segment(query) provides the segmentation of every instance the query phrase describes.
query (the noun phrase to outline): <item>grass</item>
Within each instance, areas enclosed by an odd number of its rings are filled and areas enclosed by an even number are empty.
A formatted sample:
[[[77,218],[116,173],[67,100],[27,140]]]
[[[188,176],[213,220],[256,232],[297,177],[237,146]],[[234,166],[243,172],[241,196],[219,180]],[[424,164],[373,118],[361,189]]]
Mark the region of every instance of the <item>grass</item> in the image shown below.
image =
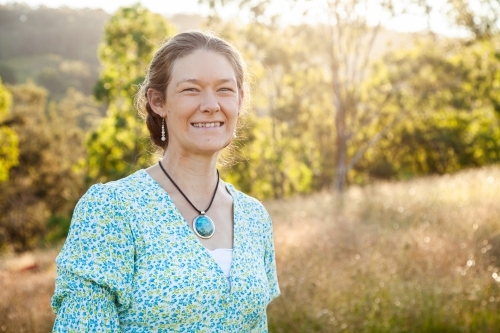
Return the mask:
[[[500,167],[490,167],[439,177],[432,177],[397,183],[380,183],[362,188],[351,188],[340,198],[326,193],[266,204],[275,222],[275,237],[278,269],[282,296],[270,305],[269,312],[271,332],[500,332],[499,297],[500,278],[494,279],[500,272]]]
[[[38,333],[51,332],[53,323],[55,317],[50,307],[50,299],[54,291],[55,271],[55,266],[54,259],[58,252],[58,249],[46,249],[24,254],[20,256],[4,255],[0,261],[0,332],[15,332]]]
[[[278,272],[282,296],[271,304],[268,311],[270,332],[308,332],[368,332],[372,333],[393,332],[500,332],[500,203],[500,166],[465,171],[452,175],[419,179],[395,183],[380,183],[365,187],[352,187],[341,197],[325,193],[265,203],[273,218]],[[55,276],[54,259],[58,249],[36,251],[21,258],[3,257],[0,264],[0,332],[50,332],[54,318],[49,303]],[[19,272],[15,264],[23,261],[30,270]]]

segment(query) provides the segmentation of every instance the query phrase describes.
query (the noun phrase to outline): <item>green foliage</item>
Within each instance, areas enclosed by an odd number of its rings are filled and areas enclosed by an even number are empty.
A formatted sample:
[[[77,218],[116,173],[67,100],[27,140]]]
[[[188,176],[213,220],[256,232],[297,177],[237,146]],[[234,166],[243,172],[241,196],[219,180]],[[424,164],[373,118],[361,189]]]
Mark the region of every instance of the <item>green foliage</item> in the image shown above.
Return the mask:
[[[0,65],[13,73],[14,78],[14,82],[8,82],[12,84],[19,84],[29,80],[34,80],[37,75],[45,68],[58,68],[59,64],[63,61],[63,57],[52,54],[44,54],[42,55],[22,56],[0,60]]]
[[[14,127],[19,137],[19,146],[20,150],[19,161],[19,167],[11,169],[11,176],[8,182],[1,184],[0,210],[3,212],[0,217],[0,243],[11,246],[16,250],[25,250],[36,245],[40,235],[44,233],[46,220],[50,215],[47,205],[51,203],[40,200],[39,192],[53,190],[49,187],[41,188],[36,184],[43,180],[43,176],[39,175],[39,170],[45,167],[43,156],[49,143],[43,135],[47,133],[47,128],[44,124],[43,118],[46,98],[46,91],[29,82],[29,84],[10,88],[14,102],[13,113],[23,117],[23,125]]]
[[[13,96],[12,115],[23,119],[12,126],[19,138],[19,164],[11,169],[9,180],[0,185],[0,243],[17,251],[23,251],[34,247],[44,240],[46,235],[50,233],[50,240],[54,240],[63,234],[65,227],[63,222],[69,218],[77,199],[84,193],[84,173],[85,149],[83,145],[84,133],[80,125],[91,126],[93,117],[98,117],[99,110],[88,98],[74,90],[69,90],[66,97],[58,103],[53,102],[47,105],[47,91],[30,82],[24,85],[8,87]],[[55,219],[59,217],[54,223],[47,225],[47,221]]]
[[[302,154],[303,145],[300,138],[295,138],[288,135],[288,128],[285,123],[273,124],[273,119],[269,117],[257,118],[253,116],[246,120],[245,140],[238,141],[237,146],[244,159],[222,174],[224,178],[245,192],[260,199],[271,197],[280,198],[296,193],[310,192],[313,173],[305,162],[296,158]]]
[[[309,27],[305,24],[299,25],[299,35],[308,30],[312,31],[303,44],[294,44],[294,35],[284,35],[279,37],[274,33],[287,16],[292,12],[297,15],[295,11],[283,7],[278,1],[260,0],[251,1],[243,0],[229,0],[213,1],[199,0],[206,3],[214,10],[229,3],[239,6],[241,11],[248,10],[253,23],[257,27],[266,27],[270,32],[269,39],[262,43],[273,46],[266,55],[271,59],[283,60],[282,51],[291,45],[308,45],[308,51],[301,62],[308,67],[312,65],[321,69],[325,76],[315,88],[329,95],[329,105],[325,105],[326,114],[334,121],[334,127],[332,133],[335,137],[333,154],[319,155],[332,157],[335,171],[333,184],[336,191],[342,191],[346,185],[347,173],[359,160],[369,146],[376,144],[380,136],[380,132],[375,132],[362,144],[352,139],[363,131],[365,135],[370,124],[359,120],[365,110],[361,99],[362,87],[369,74],[367,70],[374,57],[374,41],[379,40],[382,21],[391,19],[399,13],[411,7],[418,8],[422,3],[411,1],[402,3],[390,0],[346,0],[324,1],[295,0],[293,9],[300,7],[303,12],[302,20],[322,21]],[[384,119],[378,113],[378,109],[372,109],[371,118]],[[376,8],[379,16],[371,17],[367,14]],[[299,96],[303,98],[308,95],[306,91],[301,91]],[[295,80],[295,73],[291,66],[292,75]],[[297,59],[293,60],[294,65],[298,64]],[[392,126],[392,120],[385,126]],[[272,8],[279,6],[277,11]]]
[[[378,105],[388,117],[399,109],[405,110],[406,118],[401,121],[382,138],[378,146],[370,149],[351,176],[358,182],[366,181],[366,175],[378,178],[405,178],[411,176],[436,173],[445,174],[469,167],[473,167],[500,162],[500,129],[498,108],[500,97],[498,85],[500,78],[500,67],[494,47],[489,43],[482,42],[464,46],[455,44],[438,47],[426,44],[415,49],[394,54],[385,59],[385,64],[380,64],[375,69],[376,74],[368,87],[366,96],[367,104]],[[389,89],[393,91],[389,99],[381,101],[378,94],[380,89]],[[375,124],[371,131],[378,131]]]
[[[272,197],[281,198],[296,193],[304,193],[320,189],[331,182],[332,169],[324,166],[331,165],[334,143],[331,133],[333,129],[333,122],[329,115],[331,108],[320,58],[310,56],[310,50],[319,47],[321,42],[314,29],[308,26],[288,27],[284,28],[258,24],[250,24],[246,27],[239,28],[230,24],[222,24],[215,29],[223,32],[223,37],[231,40],[243,52],[251,73],[252,104],[250,114],[244,121],[243,132],[239,134],[237,145],[243,158],[241,162],[231,168],[227,178],[243,190],[260,198]]]
[[[0,77],[0,143],[1,141],[0,150],[0,183],[7,181],[9,178],[9,170],[18,164],[19,149],[18,146],[18,138],[16,134],[8,124],[10,113],[11,100],[12,98],[10,93],[4,86]]]
[[[45,67],[40,71],[37,74],[35,79],[37,83],[47,89],[50,93],[52,98],[57,99],[61,99],[65,94],[68,88],[73,88],[82,92],[87,95],[92,94],[92,87],[98,77],[97,71],[91,68],[87,63],[80,61],[61,60],[56,67]]]
[[[448,10],[447,15],[455,25],[471,33],[473,37],[479,40],[487,40],[494,36],[498,36],[500,29],[499,23],[497,18],[500,14],[500,7],[497,0],[484,0],[476,2],[472,2],[467,0],[447,0]]]
[[[469,167],[475,167],[498,162],[500,146],[500,84],[500,59],[494,40],[478,42],[460,43],[456,41],[425,43],[410,50],[390,53],[371,69],[364,85],[359,90],[360,105],[348,120],[350,146],[346,154],[355,167],[349,174],[349,181],[362,184],[376,178],[404,178],[434,173],[443,174]],[[240,143],[245,161],[234,167],[231,180],[243,189],[260,197],[282,197],[295,192],[314,191],[330,185],[333,179],[335,144],[333,135],[337,130],[332,114],[330,82],[325,72],[322,54],[311,54],[310,50],[322,50],[319,28],[304,25],[281,28],[268,23],[262,24],[252,23],[245,30],[223,25],[220,29],[244,51],[253,75],[253,109],[255,116],[249,130],[242,136],[248,138],[246,145]],[[307,171],[304,186],[285,185],[289,177],[281,166],[285,152],[294,158],[287,157],[287,168]],[[266,140],[260,139],[255,129],[265,132]],[[301,149],[295,149],[294,142],[300,142]],[[263,170],[273,175],[264,177]]]
[[[0,60],[0,76],[4,70],[11,76],[10,81],[5,81],[12,84],[25,82],[27,80],[32,80],[49,91],[49,98],[59,100],[64,97],[67,89],[74,88],[88,95],[92,93],[92,89],[98,77],[98,66],[93,66],[86,62],[79,60],[71,60],[65,59],[58,55],[52,54],[42,54],[44,55],[24,56],[2,60]]]
[[[95,95],[97,99],[110,103],[120,99],[131,100],[136,93],[137,85],[143,81],[147,67],[155,50],[163,40],[174,33],[173,29],[161,15],[153,13],[138,3],[130,7],[122,7],[112,16],[105,26],[104,33],[98,52],[103,69],[98,83],[95,88]]]
[[[47,225],[48,231],[46,238],[45,238],[47,242],[51,243],[55,243],[65,238],[68,234],[70,228],[71,222],[71,217],[69,216],[52,215],[47,221]]]
[[[108,110],[108,115],[101,123],[98,129],[87,136],[88,162],[88,178],[89,182],[115,180],[123,177],[138,169],[151,165],[152,157],[148,134],[143,121],[134,115],[126,114],[124,110],[118,110],[111,106]]]
[[[137,89],[137,85],[143,81],[148,65],[157,46],[167,37],[173,34],[173,29],[161,15],[152,13],[137,3],[131,7],[122,8],[117,11],[106,25],[102,44],[99,49],[99,54],[103,67],[100,79],[95,88],[94,93],[97,99],[104,101],[109,105],[107,115],[97,130],[90,134],[87,139],[89,173],[87,177],[94,182],[112,180],[123,177],[135,170],[147,166],[151,163],[152,157],[148,134],[144,121],[140,120],[133,106],[133,98]]]
[[[98,80],[99,65],[97,55],[98,44],[101,37],[104,24],[109,15],[101,10],[78,9],[62,8],[57,9],[44,7],[34,9],[23,4],[0,5],[0,74],[5,82],[10,84],[23,83],[28,79],[34,80],[38,84],[49,90],[49,99],[62,99],[69,86],[91,95],[93,85]]]
[[[418,45],[410,50],[390,53],[362,76],[362,81],[351,80],[338,91],[332,88],[336,80],[349,78],[349,66],[330,67],[342,59],[329,59],[324,26],[303,24],[292,26],[280,26],[275,16],[262,19],[264,1],[255,1],[254,21],[246,25],[228,23],[212,18],[211,27],[233,42],[244,54],[250,68],[252,99],[249,113],[235,143],[241,156],[236,164],[222,171],[223,177],[244,191],[261,199],[286,197],[296,193],[307,193],[331,187],[335,175],[338,133],[337,110],[341,107],[348,111],[345,124],[346,160],[352,162],[348,182],[363,184],[379,178],[400,179],[429,174],[444,174],[467,168],[500,162],[500,60],[497,37],[489,33],[476,40],[460,41],[435,41]],[[10,36],[0,32],[0,74],[10,75],[9,82],[21,82],[30,76],[50,91],[50,100],[46,91],[30,83],[9,88],[14,95],[14,104],[9,114],[9,93],[0,86],[0,207],[3,214],[0,218],[0,242],[13,244],[16,249],[28,249],[44,237],[53,240],[65,235],[73,206],[89,183],[117,179],[151,164],[153,154],[145,124],[135,113],[133,97],[156,47],[174,31],[164,18],[137,4],[116,12],[106,25],[99,49],[102,70],[93,95],[105,104],[100,110],[91,99],[75,89],[88,93],[98,75],[86,53],[69,55],[57,49],[56,55],[40,55],[45,47],[32,45],[37,51],[4,48],[4,39],[33,31],[47,11],[35,11],[13,4],[14,12],[28,17],[24,27]],[[0,6],[0,27],[21,25],[10,18],[2,21],[4,7]],[[345,37],[338,46],[348,49],[354,40]],[[361,24],[353,35],[367,33],[367,27]],[[343,105],[334,103],[340,97]],[[68,17],[76,13],[68,9]]]

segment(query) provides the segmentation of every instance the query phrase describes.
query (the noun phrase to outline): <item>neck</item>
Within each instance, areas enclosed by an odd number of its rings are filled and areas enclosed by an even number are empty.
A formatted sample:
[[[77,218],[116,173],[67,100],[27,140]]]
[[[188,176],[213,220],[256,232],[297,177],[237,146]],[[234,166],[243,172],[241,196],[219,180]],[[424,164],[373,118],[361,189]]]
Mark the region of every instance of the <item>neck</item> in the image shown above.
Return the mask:
[[[191,196],[199,195],[204,196],[209,195],[211,196],[217,183],[217,174],[216,170],[217,154],[211,157],[205,156],[192,155],[188,156],[179,154],[173,151],[167,150],[161,161],[161,163],[170,176],[186,195]]]

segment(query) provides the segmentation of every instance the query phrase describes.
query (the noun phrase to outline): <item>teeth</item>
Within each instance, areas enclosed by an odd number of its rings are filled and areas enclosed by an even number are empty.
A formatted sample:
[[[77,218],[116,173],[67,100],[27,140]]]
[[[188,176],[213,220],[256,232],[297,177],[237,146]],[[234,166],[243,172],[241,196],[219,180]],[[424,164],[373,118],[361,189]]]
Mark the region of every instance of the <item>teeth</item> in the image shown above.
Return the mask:
[[[223,124],[219,122],[215,122],[213,123],[194,123],[193,126],[196,127],[200,127],[198,128],[205,127],[207,128],[212,127],[218,127],[222,125]]]

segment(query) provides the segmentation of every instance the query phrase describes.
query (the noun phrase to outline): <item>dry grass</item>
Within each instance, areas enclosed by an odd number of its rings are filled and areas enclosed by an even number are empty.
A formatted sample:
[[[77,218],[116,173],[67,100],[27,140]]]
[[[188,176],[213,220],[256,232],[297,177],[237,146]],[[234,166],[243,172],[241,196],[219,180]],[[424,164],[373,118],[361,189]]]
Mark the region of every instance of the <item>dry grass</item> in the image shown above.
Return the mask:
[[[270,327],[272,332],[500,332],[499,300],[500,271],[500,167],[490,167],[446,176],[421,179],[398,183],[382,183],[362,188],[352,188],[341,198],[324,193],[267,204],[275,224],[275,238],[279,277],[282,296],[270,306]]]
[[[41,250],[23,254],[22,256],[4,255],[0,260],[0,332],[27,332],[34,333],[51,332],[53,323],[55,317],[50,307],[50,299],[54,291],[55,271],[55,266],[54,259],[58,252],[58,248],[57,249]]]
[[[270,332],[371,332],[500,332],[500,167],[489,167],[447,176],[421,179],[398,183],[381,183],[362,188],[351,188],[341,198],[325,193],[265,203],[274,220],[277,262],[282,296],[271,304],[269,311]],[[53,290],[55,271],[53,261],[58,249],[35,252],[21,257],[3,257],[0,261],[0,332],[50,332],[54,318],[49,303]]]

